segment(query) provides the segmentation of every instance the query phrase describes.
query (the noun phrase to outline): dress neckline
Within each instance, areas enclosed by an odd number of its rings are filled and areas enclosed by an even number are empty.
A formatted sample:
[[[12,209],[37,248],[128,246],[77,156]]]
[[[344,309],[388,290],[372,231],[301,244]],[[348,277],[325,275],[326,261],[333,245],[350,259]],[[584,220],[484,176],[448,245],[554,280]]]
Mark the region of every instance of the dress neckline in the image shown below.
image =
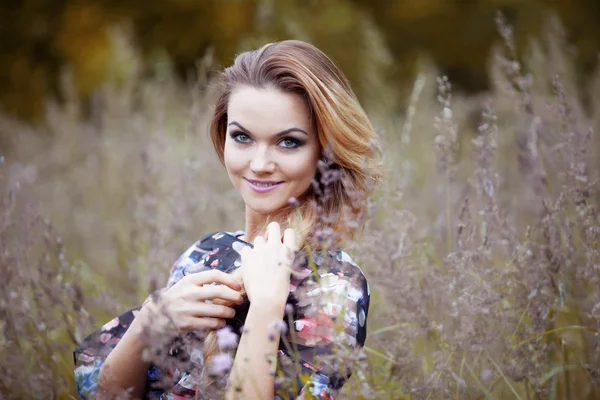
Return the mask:
[[[241,242],[252,247],[252,244],[240,238],[242,236],[245,234],[245,231],[241,230],[236,230],[235,232],[231,232],[225,231],[224,233],[229,236],[240,242]]]

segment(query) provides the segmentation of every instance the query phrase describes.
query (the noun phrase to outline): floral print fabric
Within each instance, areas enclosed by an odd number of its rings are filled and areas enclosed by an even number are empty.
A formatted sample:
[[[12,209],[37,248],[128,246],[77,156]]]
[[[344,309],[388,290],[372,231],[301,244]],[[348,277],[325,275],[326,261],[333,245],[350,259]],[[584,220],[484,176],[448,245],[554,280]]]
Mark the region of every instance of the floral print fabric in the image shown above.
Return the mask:
[[[279,345],[275,393],[275,399],[333,399],[352,371],[340,361],[339,350],[351,354],[363,346],[366,338],[366,326],[370,295],[367,282],[361,270],[345,252],[339,250],[329,252],[325,255],[314,254],[312,267],[307,254],[297,256],[291,280],[288,313],[283,319],[288,328]],[[241,266],[240,254],[243,248],[252,245],[239,239],[243,231],[233,233],[219,232],[208,235],[192,245],[172,266],[166,289],[172,286],[186,275],[212,269],[217,269],[230,273]],[[84,399],[95,399],[98,375],[103,361],[123,336],[133,320],[138,309],[133,309],[114,319],[84,340],[74,353],[75,365],[75,378],[80,397]],[[191,372],[152,365],[147,376],[146,399],[156,399],[210,398],[208,388],[198,388]],[[238,336],[241,332],[249,307],[248,301],[236,307],[236,317],[226,322]],[[198,368],[203,368],[202,347],[200,342],[190,353],[189,357]],[[157,383],[164,385],[165,377],[174,384],[160,388]],[[173,357],[177,356],[172,347],[169,353]]]

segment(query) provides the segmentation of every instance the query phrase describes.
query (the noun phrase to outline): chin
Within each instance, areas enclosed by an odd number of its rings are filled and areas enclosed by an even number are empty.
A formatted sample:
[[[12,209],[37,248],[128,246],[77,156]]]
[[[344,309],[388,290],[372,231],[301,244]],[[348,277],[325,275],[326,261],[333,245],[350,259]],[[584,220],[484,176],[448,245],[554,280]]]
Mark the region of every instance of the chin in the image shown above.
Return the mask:
[[[273,204],[258,204],[255,202],[246,202],[247,207],[253,211],[254,212],[261,215],[265,215],[265,216],[273,213],[279,209],[281,208],[279,207],[274,207]]]

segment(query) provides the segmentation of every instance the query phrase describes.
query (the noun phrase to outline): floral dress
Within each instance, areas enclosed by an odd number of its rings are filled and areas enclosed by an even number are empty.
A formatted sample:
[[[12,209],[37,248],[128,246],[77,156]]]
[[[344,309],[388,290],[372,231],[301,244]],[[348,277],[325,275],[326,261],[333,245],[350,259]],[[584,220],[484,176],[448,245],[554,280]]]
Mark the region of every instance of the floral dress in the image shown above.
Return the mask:
[[[344,358],[344,354],[356,356],[364,344],[366,337],[366,325],[370,296],[369,287],[361,270],[345,252],[339,250],[320,255],[315,253],[310,263],[307,255],[297,257],[292,275],[288,300],[287,315],[283,319],[288,328],[279,343],[275,395],[275,399],[332,399],[351,374],[351,370]],[[228,273],[241,266],[240,255],[244,247],[252,245],[238,238],[245,232],[238,231],[233,233],[225,232],[212,233],[193,244],[172,266],[166,289],[172,286],[186,275],[212,269],[218,269]],[[123,336],[135,317],[138,308],[129,311],[113,319],[83,341],[74,352],[75,379],[81,399],[95,399],[98,375],[103,362]],[[158,399],[210,398],[205,389],[197,386],[197,381],[190,372],[152,364],[147,374],[145,399]],[[236,316],[225,321],[240,336],[249,307],[247,300],[244,304],[235,306]],[[201,346],[190,353],[201,369],[202,362]],[[181,357],[176,348],[172,346],[168,354],[172,357]],[[165,386],[165,375],[173,384]]]

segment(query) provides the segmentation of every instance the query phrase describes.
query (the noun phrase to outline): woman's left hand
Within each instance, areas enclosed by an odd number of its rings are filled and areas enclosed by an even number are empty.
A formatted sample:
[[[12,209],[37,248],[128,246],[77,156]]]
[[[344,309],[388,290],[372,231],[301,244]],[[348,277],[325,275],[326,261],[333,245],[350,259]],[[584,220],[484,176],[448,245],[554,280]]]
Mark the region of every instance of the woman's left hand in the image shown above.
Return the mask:
[[[268,225],[267,232],[267,240],[261,236],[257,236],[254,241],[254,248],[246,247],[242,253],[242,275],[246,293],[250,302],[286,302],[290,289],[290,276],[296,244],[295,232],[291,229],[285,229],[282,243],[279,223],[273,222]]]

